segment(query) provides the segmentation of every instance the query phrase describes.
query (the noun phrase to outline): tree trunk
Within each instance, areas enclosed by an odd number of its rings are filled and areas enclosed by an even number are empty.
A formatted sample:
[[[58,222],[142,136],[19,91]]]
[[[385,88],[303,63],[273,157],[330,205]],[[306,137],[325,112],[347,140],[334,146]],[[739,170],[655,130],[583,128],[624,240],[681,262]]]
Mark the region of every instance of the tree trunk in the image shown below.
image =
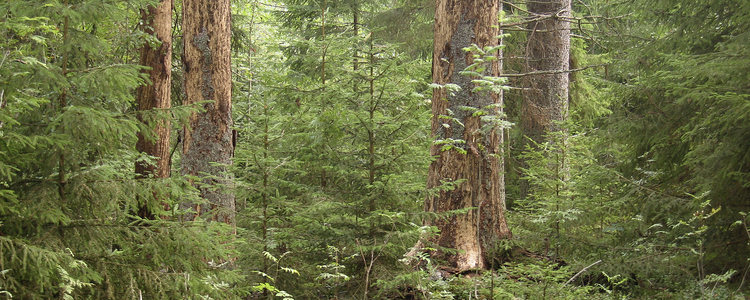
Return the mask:
[[[570,48],[570,26],[569,19],[571,15],[571,0],[536,0],[528,3],[528,8],[531,13],[530,18],[541,18],[541,20],[530,23],[526,57],[526,72],[545,71],[552,71],[554,74],[542,74],[525,76],[523,84],[524,88],[521,121],[523,135],[532,141],[539,143],[544,142],[544,133],[558,131],[559,127],[553,121],[563,121],[568,111],[569,60]],[[521,188],[521,197],[525,198],[528,192],[528,183],[523,180]],[[528,144],[528,140],[524,139],[523,144]]]
[[[141,50],[140,64],[152,68],[146,72],[151,80],[151,84],[139,87],[137,94],[137,105],[139,111],[146,111],[154,109],[169,109],[171,105],[171,67],[172,45],[171,29],[172,15],[172,0],[164,0],[157,6],[150,6],[146,9],[141,10],[142,20],[142,30],[148,34],[153,35],[162,43],[157,46],[146,43]],[[145,162],[136,162],[135,170],[139,178],[168,178],[170,174],[170,159],[169,155],[170,135],[170,124],[168,120],[163,119],[154,124],[146,124],[155,127],[150,134],[138,133],[137,150],[150,156],[156,157],[156,164]],[[154,219],[153,212],[149,210],[147,204],[142,204],[139,210],[139,215],[144,218]],[[141,114],[137,114],[139,121],[146,122]]]
[[[226,190],[231,185],[232,177],[228,169],[234,155],[234,142],[232,124],[230,45],[230,0],[183,0],[183,36],[184,98],[183,103],[188,105],[205,100],[214,101],[203,105],[204,111],[192,114],[188,125],[184,130],[182,165],[183,174],[200,177],[200,181],[195,183],[206,203],[182,203],[182,208],[193,207],[197,214],[186,214],[185,220],[192,220],[196,217],[212,212],[210,216],[203,216],[211,220],[234,224],[235,212],[235,198],[233,193]]]
[[[443,88],[434,90],[432,105],[432,135],[437,141],[452,139],[466,142],[453,144],[454,148],[444,150],[442,145],[436,143],[431,148],[431,155],[437,159],[430,165],[427,187],[433,190],[446,181],[454,182],[462,180],[453,190],[442,190],[426,199],[425,211],[440,213],[473,207],[479,207],[466,213],[439,219],[432,222],[440,231],[440,235],[433,239],[438,246],[457,249],[461,253],[451,254],[438,250],[431,254],[434,258],[447,260],[449,267],[462,271],[470,269],[488,267],[488,254],[499,240],[511,238],[511,233],[505,220],[503,206],[505,195],[501,142],[502,137],[496,129],[486,131],[488,126],[494,126],[463,107],[470,107],[497,115],[500,111],[502,100],[499,96],[488,91],[472,92],[474,85],[471,77],[458,74],[473,62],[472,54],[464,51],[465,47],[475,44],[481,48],[498,45],[498,17],[499,1],[465,0],[437,0],[433,63],[433,82],[442,85],[451,83],[461,87],[460,91],[452,93]],[[499,61],[494,61],[485,75],[499,76]],[[453,119],[444,118],[451,113]]]

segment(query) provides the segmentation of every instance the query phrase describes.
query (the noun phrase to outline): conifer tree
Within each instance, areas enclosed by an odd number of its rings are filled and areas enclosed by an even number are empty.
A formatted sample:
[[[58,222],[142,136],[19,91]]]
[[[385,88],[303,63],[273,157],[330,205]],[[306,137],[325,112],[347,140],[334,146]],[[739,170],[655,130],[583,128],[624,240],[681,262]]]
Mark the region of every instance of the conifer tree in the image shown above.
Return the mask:
[[[212,262],[227,257],[226,241],[216,235],[217,226],[207,226],[200,229],[169,220],[148,220],[137,216],[144,203],[155,204],[148,207],[153,214],[169,214],[161,209],[161,202],[173,204],[176,199],[195,199],[193,189],[178,178],[160,180],[138,179],[133,167],[137,161],[148,161],[136,148],[138,132],[146,133],[153,130],[137,119],[140,115],[143,120],[186,119],[192,110],[185,107],[134,112],[136,88],[147,81],[138,62],[138,48],[146,34],[137,30],[138,11],[154,1],[137,2],[72,0],[64,1],[14,1],[0,3],[0,32],[2,47],[0,58],[0,167],[0,267],[0,289],[20,299],[129,299],[150,298],[163,299],[205,296],[223,299],[235,297],[220,283],[233,280],[230,272],[220,272]]]
[[[750,88],[747,84],[750,41],[750,4],[743,1],[678,1],[658,0],[634,6],[614,6],[620,12],[634,13],[634,19],[646,20],[637,24],[615,23],[617,32],[608,42],[607,47],[632,49],[610,68],[608,80],[616,84],[612,94],[622,100],[621,107],[604,124],[610,138],[624,145],[621,169],[625,175],[649,190],[639,197],[638,213],[646,226],[699,218],[709,214],[713,216],[700,221],[706,232],[702,234],[705,256],[718,258],[705,261],[704,270],[711,270],[719,274],[735,268],[746,270],[747,266],[737,267],[741,260],[744,265],[750,248],[732,246],[734,242],[748,239],[747,231],[740,226],[725,226],[730,223],[744,220],[750,197],[750,129],[748,125]],[[689,250],[694,247],[690,240],[669,235]],[[620,39],[620,32],[628,32],[642,38]],[[682,257],[694,255],[692,251],[681,251]]]
[[[380,8],[377,3],[360,4],[356,24],[351,1],[303,1],[288,5],[289,10],[279,13],[291,26],[272,29],[272,36],[285,36],[280,41],[274,38],[259,46],[263,57],[253,64],[254,83],[249,103],[253,114],[240,113],[238,119],[245,135],[239,140],[247,146],[238,151],[237,172],[248,192],[241,194],[249,199],[240,221],[253,242],[247,259],[264,260],[254,266],[262,272],[276,268],[277,263],[272,257],[258,254],[265,250],[275,258],[284,256],[281,266],[293,266],[301,275],[283,272],[273,281],[259,277],[257,281],[271,284],[300,298],[333,296],[355,290],[362,297],[373,297],[376,283],[403,269],[397,261],[417,237],[417,218],[407,212],[417,212],[423,195],[427,154],[427,107],[423,94],[428,66],[424,60],[415,60],[401,52],[380,29],[370,27]],[[299,280],[300,276],[317,280]],[[320,5],[330,5],[323,11]],[[280,49],[286,55],[279,58]]]
[[[538,143],[542,142],[542,137],[545,133],[560,130],[554,121],[563,121],[567,114],[568,104],[568,93],[570,50],[570,28],[571,6],[570,0],[547,0],[543,1],[532,1],[527,4],[530,14],[529,30],[526,47],[527,51],[525,59],[527,76],[524,77],[524,98],[521,128],[524,134],[531,140]]]
[[[499,3],[495,1],[455,0],[446,0],[437,2],[433,62],[433,82],[443,87],[433,91],[432,110],[432,135],[436,140],[430,152],[437,159],[430,165],[427,188],[440,190],[426,198],[425,208],[428,212],[445,213],[455,210],[469,210],[464,213],[452,214],[429,223],[441,231],[433,241],[440,248],[434,254],[435,258],[446,259],[449,267],[462,271],[490,266],[490,254],[501,239],[510,239],[511,233],[504,216],[504,199],[503,158],[500,146],[503,136],[499,134],[502,102],[497,93],[490,90],[477,90],[476,76],[499,76],[499,65],[497,60],[489,60],[489,66],[470,74],[462,72],[474,64],[478,54],[464,50],[473,45],[494,55],[498,48],[498,18]],[[442,247],[459,250],[455,254],[447,252]],[[438,189],[447,184],[451,188]]]
[[[571,0],[544,0],[527,2],[530,15],[529,30],[525,56],[525,68],[527,75],[523,80],[524,90],[520,125],[524,137],[523,145],[533,145],[544,142],[544,133],[558,131],[560,127],[556,123],[564,120],[568,113],[570,44],[570,30]],[[521,198],[525,198],[528,191],[528,184],[525,180],[521,183]]]
[[[232,128],[231,63],[230,0],[214,0],[208,1],[188,0],[183,2],[183,15],[182,24],[183,34],[184,104],[188,105],[207,100],[213,101],[202,105],[204,111],[193,114],[183,132],[182,173],[197,177],[196,185],[207,203],[183,203],[182,207],[194,209],[195,214],[189,213],[185,216],[186,220],[192,220],[196,217],[205,215],[207,219],[234,224],[235,213],[235,198],[232,192],[227,190],[231,185],[231,175],[228,171],[228,166],[232,164],[235,139]]]
[[[171,29],[173,0],[164,0],[155,6],[151,5],[141,11],[141,30],[148,34],[153,34],[153,39],[144,44],[141,50],[140,64],[151,68],[147,72],[149,76],[150,84],[139,87],[137,93],[137,101],[138,109],[144,111],[153,109],[162,110],[171,108],[172,34]],[[155,120],[149,120],[147,126],[153,128],[153,132],[139,132],[136,146],[137,150],[155,158],[155,164],[144,161],[136,162],[136,173],[145,178],[169,178],[171,169],[170,144],[171,125],[169,121],[162,117]],[[144,202],[139,210],[139,216],[146,218],[153,218],[153,213]],[[139,121],[145,121],[143,115],[139,115]]]

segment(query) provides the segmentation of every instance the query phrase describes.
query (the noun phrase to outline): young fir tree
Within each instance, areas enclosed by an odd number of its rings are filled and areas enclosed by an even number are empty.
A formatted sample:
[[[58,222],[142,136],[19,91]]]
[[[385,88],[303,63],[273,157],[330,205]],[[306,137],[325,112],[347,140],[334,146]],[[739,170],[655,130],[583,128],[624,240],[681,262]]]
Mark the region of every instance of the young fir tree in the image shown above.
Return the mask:
[[[275,85],[286,80],[286,68],[277,43],[270,39],[276,28],[257,20],[274,17],[258,3],[253,3],[250,7],[240,8],[239,12],[248,23],[240,24],[247,33],[245,42],[248,50],[234,53],[233,63],[235,68],[234,113],[238,134],[236,155],[233,168],[237,183],[237,227],[244,229],[239,235],[247,244],[240,250],[242,254],[238,259],[238,264],[251,266],[246,270],[255,293],[263,293],[268,299],[290,286],[279,273],[286,273],[294,276],[291,281],[299,280],[299,266],[289,261],[289,249],[293,249],[297,244],[284,239],[285,234],[293,235],[289,220],[303,207],[296,197],[307,192],[307,187],[289,180],[288,175],[301,171],[294,155],[297,137],[294,133],[294,114],[289,109],[291,104]]]
[[[239,139],[249,147],[238,153],[238,167],[250,174],[243,176],[243,185],[249,187],[247,214],[264,220],[246,224],[262,242],[249,251],[259,254],[264,250],[268,251],[260,271],[274,278],[278,267],[293,267],[300,275],[283,272],[272,282],[259,277],[258,281],[265,281],[298,297],[314,297],[343,295],[354,290],[361,296],[371,297],[375,291],[374,283],[390,270],[404,270],[397,261],[416,238],[413,216],[405,213],[418,211],[418,199],[422,197],[425,160],[426,122],[427,113],[424,97],[416,92],[426,87],[420,79],[427,73],[424,61],[413,61],[368,26],[376,8],[364,6],[355,27],[352,13],[337,14],[334,7],[321,11],[317,5],[300,28],[282,29],[289,38],[281,42],[272,39],[262,46],[265,54],[253,64],[254,81],[250,101],[253,112],[263,112],[261,116],[243,119],[248,134]],[[303,8],[290,5],[291,16]],[[295,55],[278,57],[281,52]],[[336,4],[320,2],[309,5]]]

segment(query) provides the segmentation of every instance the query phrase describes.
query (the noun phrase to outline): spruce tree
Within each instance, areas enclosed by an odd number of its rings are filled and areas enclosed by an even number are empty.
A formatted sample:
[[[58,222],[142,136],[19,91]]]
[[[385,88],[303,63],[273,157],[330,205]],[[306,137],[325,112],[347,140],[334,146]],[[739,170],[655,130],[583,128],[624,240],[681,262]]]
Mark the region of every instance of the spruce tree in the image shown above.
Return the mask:
[[[421,80],[427,74],[425,61],[412,59],[404,54],[378,29],[369,26],[380,8],[376,5],[361,5],[357,23],[346,6],[324,1],[307,3],[304,7],[290,5],[280,20],[288,20],[301,11],[310,12],[288,28],[275,28],[288,38],[281,41],[271,40],[260,46],[264,55],[253,63],[253,79],[248,114],[242,113],[241,141],[247,148],[238,153],[238,176],[249,190],[242,195],[248,199],[241,223],[249,229],[248,238],[260,242],[247,251],[264,262],[256,267],[275,279],[257,276],[257,282],[270,284],[297,297],[314,297],[342,295],[356,289],[360,296],[372,297],[377,290],[375,283],[388,277],[389,272],[403,272],[404,268],[397,262],[418,237],[417,218],[410,212],[418,212],[425,174],[428,111],[423,92],[427,85]],[[281,271],[275,276],[273,270],[279,267],[298,270],[300,275]],[[322,12],[319,5],[332,5]]]
[[[525,57],[525,70],[527,74],[523,79],[523,102],[521,108],[520,126],[524,139],[523,145],[528,145],[532,147],[537,143],[544,143],[543,136],[547,133],[561,130],[557,124],[568,116],[569,96],[570,31],[571,0],[550,0],[548,1],[532,1],[527,4],[529,11],[528,36]],[[526,181],[522,181],[520,198],[525,198],[529,188]]]
[[[606,128],[612,137],[624,144],[623,173],[651,191],[642,195],[639,213],[645,227],[654,224],[666,225],[682,219],[686,223],[708,215],[712,217],[700,221],[706,232],[695,236],[704,244],[704,255],[718,258],[701,264],[690,259],[698,278],[703,279],[707,274],[698,270],[710,270],[720,274],[737,267],[726,267],[743,261],[743,270],[749,248],[728,246],[733,242],[747,239],[747,231],[739,226],[725,226],[743,219],[750,193],[748,182],[748,141],[750,137],[747,119],[748,110],[747,101],[750,91],[743,78],[747,78],[749,13],[747,2],[717,1],[707,3],[696,1],[651,1],[646,4],[626,8],[639,19],[648,21],[642,24],[614,23],[612,29],[642,37],[626,40],[630,53],[621,55],[619,62],[608,71],[608,79],[616,83],[615,95],[622,99],[622,107],[608,120]],[[697,249],[696,240],[680,237],[686,227],[677,226],[665,240],[673,240],[684,248]],[[615,36],[606,45],[612,47],[623,47],[622,40]],[[680,251],[684,258],[693,257],[692,251]],[[616,6],[617,11],[622,12],[625,7]]]

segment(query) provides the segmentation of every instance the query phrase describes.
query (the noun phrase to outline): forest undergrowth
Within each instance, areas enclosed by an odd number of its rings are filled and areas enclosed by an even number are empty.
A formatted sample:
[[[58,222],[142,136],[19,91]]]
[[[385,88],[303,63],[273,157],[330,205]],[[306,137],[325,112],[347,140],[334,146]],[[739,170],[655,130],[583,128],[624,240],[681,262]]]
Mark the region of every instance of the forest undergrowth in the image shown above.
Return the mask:
[[[231,11],[230,36],[214,37],[210,26],[183,33],[184,21],[217,21],[184,13],[193,7],[180,0],[10,0],[0,3],[0,299],[648,299],[748,299],[750,295],[750,113],[750,2],[729,0],[551,1],[572,7],[549,14],[538,13],[533,1],[497,1],[497,28],[490,47],[478,47],[477,19],[456,19],[458,33],[442,45],[434,45],[436,30],[450,27],[447,16],[434,14],[440,5],[469,5],[475,0],[349,0],[211,1]],[[529,94],[549,74],[569,81],[559,108],[561,119],[542,123],[552,129],[533,139],[522,128],[531,108]],[[567,23],[567,69],[538,71],[530,67],[544,20]],[[139,91],[154,84],[140,56],[163,45],[172,49],[157,61],[170,71],[167,107],[142,109]],[[183,153],[191,124],[222,108],[224,125],[203,128],[198,136],[222,138],[190,156]],[[472,178],[447,178],[435,163],[439,159],[485,163],[502,179],[502,189],[478,168],[462,170]],[[513,238],[485,239],[482,212],[501,212]],[[160,3],[170,14],[171,39],[155,36],[149,13]],[[232,79],[221,82],[223,98],[212,95],[220,89],[211,70],[220,39],[232,58],[219,73]],[[483,239],[467,250],[440,243],[442,234],[459,238],[473,229]],[[436,213],[432,199],[473,199],[475,204]],[[455,257],[469,257],[479,252],[483,268],[459,268]],[[142,144],[165,144],[161,157],[142,151]],[[203,90],[190,93],[183,82],[189,70],[194,81]],[[479,199],[479,189],[497,188],[498,199]],[[465,220],[478,220],[463,232],[445,228]],[[452,81],[433,82],[436,63]],[[205,195],[232,196],[231,206],[214,202]],[[218,164],[207,157],[220,152],[232,162]],[[199,55],[188,59],[185,47],[197,47]],[[192,174],[190,162],[206,168]]]

